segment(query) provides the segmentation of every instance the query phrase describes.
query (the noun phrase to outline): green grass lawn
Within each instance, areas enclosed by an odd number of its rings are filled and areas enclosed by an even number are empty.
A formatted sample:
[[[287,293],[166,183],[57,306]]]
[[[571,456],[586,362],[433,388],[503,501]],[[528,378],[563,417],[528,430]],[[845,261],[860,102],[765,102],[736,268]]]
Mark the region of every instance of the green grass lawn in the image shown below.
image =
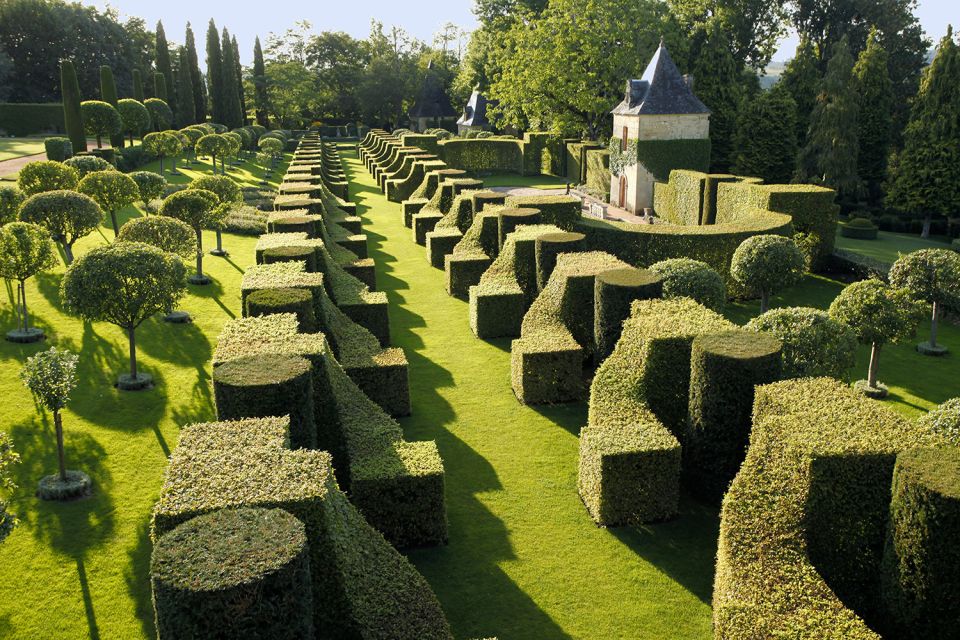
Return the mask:
[[[918,235],[878,231],[878,239],[872,240],[852,239],[841,236],[838,229],[836,239],[836,247],[855,252],[891,264],[897,260],[900,255],[927,248],[949,248],[949,244],[942,239],[922,239]]]
[[[28,137],[26,138],[0,138],[0,161],[3,161],[15,158],[42,153],[45,151],[43,138],[38,138]]]
[[[377,262],[378,285],[389,297],[393,344],[403,347],[409,360],[413,416],[401,421],[408,439],[436,439],[445,465],[450,541],[446,547],[417,550],[409,555],[434,588],[459,638],[498,636],[503,639],[608,638],[706,638],[711,634],[710,597],[718,522],[716,509],[685,499],[677,521],[640,528],[601,529],[593,525],[576,492],[579,429],[586,421],[586,404],[534,408],[520,405],[511,392],[509,341],[479,341],[469,330],[467,304],[445,294],[443,273],[427,264],[424,248],[413,243],[398,204],[388,203],[352,152],[341,146],[352,181],[351,194],[365,223],[371,255]],[[516,176],[502,184],[517,184]]]
[[[214,281],[206,287],[189,286],[189,294],[178,307],[192,313],[193,324],[171,325],[154,318],[137,330],[140,364],[159,383],[153,391],[120,393],[112,387],[115,376],[127,367],[127,341],[120,329],[105,323],[87,323],[63,313],[57,292],[64,267],[30,280],[27,293],[33,321],[47,332],[48,340],[36,345],[17,345],[0,340],[0,393],[5,399],[0,429],[9,433],[24,462],[14,469],[19,488],[11,505],[23,521],[0,549],[0,638],[154,638],[148,574],[150,547],[147,536],[150,511],[158,495],[168,455],[178,439],[178,426],[215,417],[209,380],[212,348],[224,322],[240,313],[239,284],[243,269],[254,261],[254,238],[225,234],[224,245],[231,255],[225,258],[205,256],[203,269]],[[51,419],[40,415],[17,374],[28,355],[53,345],[80,353],[79,384],[64,415],[67,467],[86,471],[94,479],[94,495],[89,499],[64,504],[40,502],[33,494],[40,476],[55,472],[57,464]],[[77,255],[113,239],[109,222],[77,244]],[[7,286],[0,309],[0,329],[13,328],[12,292]],[[121,221],[140,213],[130,206],[121,217]],[[205,234],[204,246],[214,247],[213,232]]]

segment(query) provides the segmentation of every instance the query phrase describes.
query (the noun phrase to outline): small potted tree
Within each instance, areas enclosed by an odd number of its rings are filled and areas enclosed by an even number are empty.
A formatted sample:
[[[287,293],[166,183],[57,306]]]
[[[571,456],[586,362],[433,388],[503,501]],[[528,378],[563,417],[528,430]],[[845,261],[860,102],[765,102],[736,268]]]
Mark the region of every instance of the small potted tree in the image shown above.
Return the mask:
[[[76,368],[79,357],[69,351],[52,348],[48,350],[40,352],[29,358],[21,371],[21,378],[40,406],[52,412],[54,420],[59,470],[57,474],[46,476],[40,480],[37,496],[45,500],[66,500],[86,496],[91,492],[92,484],[90,477],[81,471],[66,469],[61,411],[66,407],[71,393],[77,384]]]
[[[53,268],[56,264],[55,250],[47,230],[37,225],[25,222],[13,222],[0,227],[0,277],[18,282],[16,313],[18,321],[18,328],[7,332],[6,337],[8,341],[19,343],[30,343],[40,341],[44,336],[43,330],[30,326],[25,290],[26,280],[40,272]]]
[[[769,308],[769,300],[770,296],[797,283],[803,277],[805,262],[803,254],[792,239],[777,235],[760,235],[747,238],[736,250],[732,258],[730,273],[732,277],[749,291],[760,293],[760,312],[764,314]]]
[[[894,264],[889,273],[891,285],[906,289],[917,301],[924,302],[932,307],[930,340],[917,345],[917,351],[923,354],[937,356],[946,354],[948,350],[946,346],[938,344],[937,339],[939,317],[943,306],[960,303],[960,255],[949,249],[924,249],[900,257]]]
[[[99,226],[104,215],[97,202],[89,196],[75,191],[60,190],[40,193],[28,198],[20,208],[19,216],[22,221],[38,225],[46,229],[54,241],[61,245],[64,255],[64,262],[68,267],[73,261],[73,245],[80,238],[89,234]]]
[[[118,211],[136,201],[140,198],[140,192],[136,182],[129,175],[115,171],[103,171],[89,174],[82,179],[78,186],[78,191],[90,197],[99,205],[101,209],[109,213],[115,236],[119,233],[119,226],[117,218]]]

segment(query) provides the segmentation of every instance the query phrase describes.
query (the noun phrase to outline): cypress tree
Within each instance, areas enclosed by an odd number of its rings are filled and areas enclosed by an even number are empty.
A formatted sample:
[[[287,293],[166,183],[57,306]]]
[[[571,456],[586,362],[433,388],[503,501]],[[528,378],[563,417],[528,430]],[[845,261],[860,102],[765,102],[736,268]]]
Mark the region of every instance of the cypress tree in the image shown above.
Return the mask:
[[[819,184],[835,189],[842,202],[849,206],[855,203],[861,192],[861,184],[857,170],[857,157],[859,150],[857,131],[858,109],[856,91],[852,76],[853,62],[846,36],[833,46],[833,52],[828,64],[826,74],[820,84],[816,102],[812,112],[806,143],[799,155],[795,181]]]
[[[759,177],[772,184],[790,182],[795,166],[798,147],[796,137],[796,103],[781,81],[768,91],[762,92],[742,108],[738,121],[733,169],[735,174]]]
[[[859,141],[858,170],[866,188],[869,201],[876,204],[882,197],[881,186],[886,177],[888,156],[891,139],[893,99],[893,88],[888,69],[888,54],[880,44],[877,29],[871,29],[865,49],[861,53],[854,68],[858,106],[858,137]]]
[[[133,69],[132,73],[133,95],[134,99],[142,103],[145,99],[144,87],[143,84],[141,71],[138,69]]]
[[[741,98],[740,82],[742,75],[732,54],[729,39],[717,21],[712,21],[705,32],[701,32],[701,43],[694,58],[693,73],[696,80],[695,91],[698,97],[710,110],[711,170],[715,172],[727,172],[732,161],[733,140],[736,130],[737,116]]]
[[[86,135],[83,127],[81,109],[81,98],[77,76],[72,60],[61,60],[61,87],[65,121],[65,130],[71,141],[74,153],[86,151]]]
[[[802,147],[805,143],[811,115],[816,102],[817,88],[820,78],[818,67],[818,60],[813,46],[808,39],[803,39],[798,46],[794,58],[788,62],[781,77],[781,81],[786,89],[791,95],[796,105],[797,123],[797,143]]]
[[[177,92],[178,98],[176,116],[178,127],[182,128],[196,123],[195,108],[191,71],[189,67],[189,55],[185,47],[180,47],[178,58],[179,63],[176,74],[177,78]]]
[[[185,45],[187,56],[187,60],[192,88],[191,94],[194,101],[194,122],[204,122],[206,118],[206,102],[205,93],[203,87],[204,82],[199,67],[194,34],[189,21],[186,26]]]
[[[960,49],[953,40],[952,27],[948,27],[947,34],[940,42],[935,58],[924,73],[918,93],[912,105],[910,120],[904,132],[904,147],[891,171],[892,177],[887,203],[924,219],[922,237],[929,237],[932,215],[949,215],[956,210],[956,203],[960,201],[960,94],[956,89],[960,84]]]
[[[114,76],[112,70],[109,66],[103,65],[100,69],[101,93],[101,99],[110,104],[115,108],[118,106],[118,98]],[[111,146],[115,148],[120,148],[124,146],[124,137],[122,132],[111,136]]]
[[[267,83],[266,82],[264,58],[259,37],[256,36],[254,50],[253,78],[254,90],[254,100],[256,112],[256,120],[259,125],[269,128]]]
[[[238,42],[234,35],[232,41],[234,63],[241,115],[241,126],[247,125],[247,108],[244,91],[242,67],[240,61]]]
[[[156,72],[154,75],[154,97],[158,98],[168,103],[169,105],[166,78],[162,72]]]
[[[228,30],[224,28],[221,40],[222,44],[222,58],[221,63],[223,107],[223,123],[231,128],[242,126],[242,118],[240,108],[239,93],[232,46]]]
[[[206,42],[207,64],[207,79],[213,122],[224,123],[223,111],[224,107],[223,93],[222,57],[219,34],[212,18],[209,23]]]
[[[157,71],[163,75],[166,94],[162,95],[156,92],[156,97],[166,101],[172,109],[176,112],[176,107],[175,86],[169,48],[162,22],[158,21],[156,28],[155,41],[155,63]]]

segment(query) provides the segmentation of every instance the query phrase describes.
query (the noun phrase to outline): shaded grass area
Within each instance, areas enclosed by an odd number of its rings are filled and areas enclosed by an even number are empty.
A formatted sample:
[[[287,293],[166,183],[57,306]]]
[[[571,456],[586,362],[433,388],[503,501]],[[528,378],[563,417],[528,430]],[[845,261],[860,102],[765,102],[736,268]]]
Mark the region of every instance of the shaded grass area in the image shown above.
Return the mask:
[[[43,138],[24,137],[22,138],[0,138],[0,161],[42,153],[45,151]]]
[[[27,294],[33,322],[47,332],[48,340],[36,345],[16,345],[0,340],[0,393],[4,399],[0,430],[9,432],[23,462],[13,469],[19,486],[11,505],[23,521],[0,549],[0,638],[154,638],[148,574],[150,546],[147,536],[149,515],[158,495],[169,452],[176,444],[180,425],[214,418],[209,362],[214,343],[225,321],[240,313],[239,285],[243,269],[254,261],[254,238],[224,234],[224,247],[232,254],[225,258],[205,256],[203,269],[214,281],[207,287],[189,286],[189,294],[178,306],[192,314],[194,323],[174,326],[153,318],[137,330],[139,364],[158,382],[155,389],[140,393],[120,392],[111,387],[117,374],[127,368],[127,341],[120,329],[105,323],[86,323],[64,313],[57,294],[64,266],[29,281]],[[79,384],[64,417],[67,465],[91,474],[95,493],[89,499],[63,504],[40,502],[33,494],[40,476],[57,471],[52,419],[38,414],[32,398],[17,376],[22,364],[29,355],[54,345],[80,353]],[[77,244],[77,256],[114,238],[108,221]],[[16,325],[12,313],[13,290],[0,289],[0,330]],[[130,206],[121,213],[120,223],[141,212]],[[214,233],[204,233],[204,247],[214,247]]]
[[[351,187],[377,267],[378,288],[388,293],[393,344],[403,347],[409,360],[413,416],[402,420],[407,439],[436,439],[445,465],[450,537],[448,546],[413,551],[410,556],[438,595],[458,638],[498,636],[505,639],[605,638],[703,638],[711,636],[710,597],[718,524],[717,510],[687,499],[683,502],[680,519],[644,528],[602,529],[593,525],[576,493],[579,430],[586,420],[585,403],[535,409],[518,404],[510,389],[509,341],[479,341],[469,330],[467,305],[446,295],[442,272],[428,265],[423,247],[414,244],[402,222],[399,204],[388,203],[348,146],[341,147]],[[501,184],[519,184],[515,175]]]
[[[879,231],[877,239],[873,240],[852,239],[841,236],[838,229],[836,240],[836,247],[858,253],[892,265],[900,255],[923,249],[934,248],[941,249],[951,247],[945,238],[922,239],[917,235]]]

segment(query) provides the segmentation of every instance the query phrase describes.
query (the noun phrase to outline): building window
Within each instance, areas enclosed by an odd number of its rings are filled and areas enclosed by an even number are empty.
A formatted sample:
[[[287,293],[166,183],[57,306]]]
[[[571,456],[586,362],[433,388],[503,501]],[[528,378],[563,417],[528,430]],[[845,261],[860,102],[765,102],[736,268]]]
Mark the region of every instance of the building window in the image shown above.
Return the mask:
[[[621,146],[621,151],[626,151],[627,147],[628,134],[628,130],[627,126],[624,126],[622,131]]]

